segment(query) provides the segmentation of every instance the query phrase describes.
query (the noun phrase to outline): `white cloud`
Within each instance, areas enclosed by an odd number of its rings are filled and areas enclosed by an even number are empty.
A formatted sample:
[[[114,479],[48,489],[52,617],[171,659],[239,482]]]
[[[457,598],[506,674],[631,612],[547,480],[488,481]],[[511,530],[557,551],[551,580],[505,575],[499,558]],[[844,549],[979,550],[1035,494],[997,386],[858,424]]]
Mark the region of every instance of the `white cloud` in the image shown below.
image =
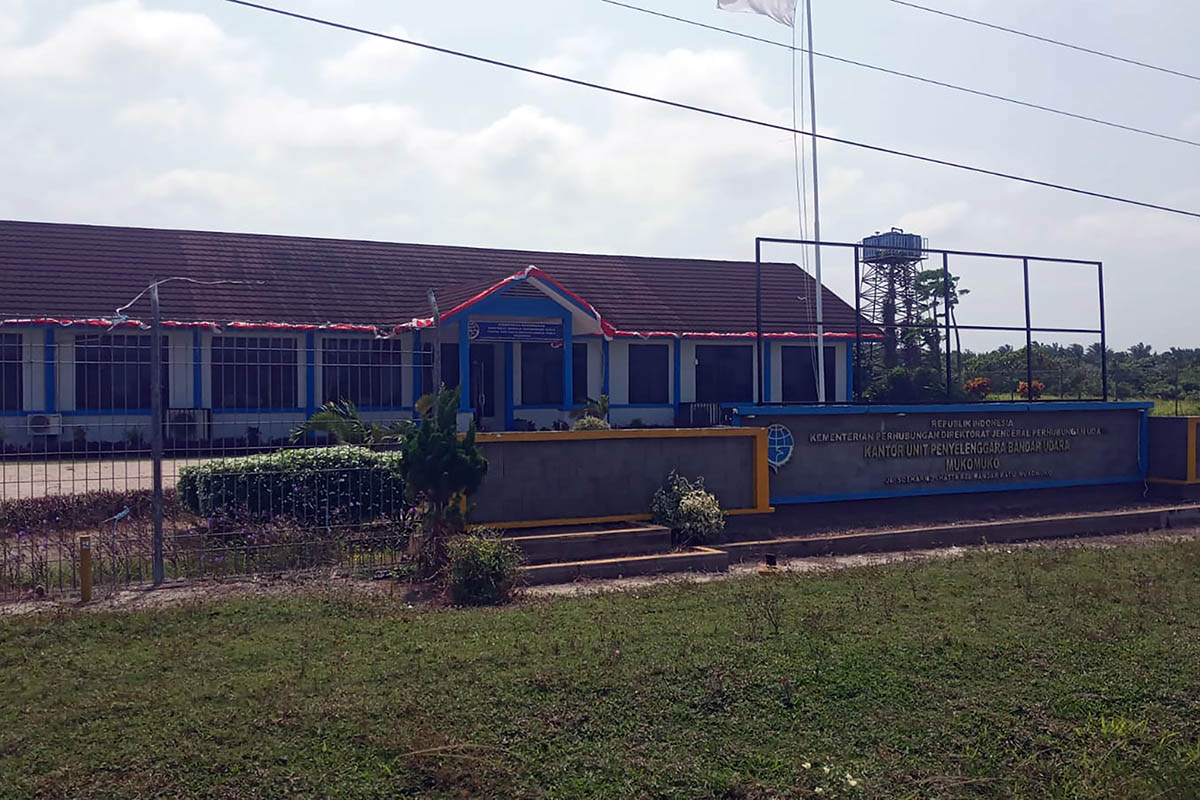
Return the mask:
[[[166,67],[190,67],[223,77],[236,75],[241,65],[240,45],[203,14],[144,8],[140,0],[114,0],[110,2],[86,6],[72,15],[42,41],[32,45],[0,47],[0,77],[12,80],[34,80],[77,81],[87,79],[113,60],[127,59],[161,68]]]
[[[165,129],[176,133],[192,125],[201,124],[205,117],[205,110],[200,104],[192,100],[171,97],[130,104],[117,111],[116,120],[122,124]]]
[[[622,55],[610,71],[607,81],[619,88],[665,99],[692,104],[766,120],[784,121],[783,110],[771,108],[764,99],[744,55],[733,50],[701,50],[675,49],[665,53],[631,53]]]
[[[176,169],[141,181],[134,188],[135,193],[148,200],[206,205],[229,210],[252,209],[269,204],[275,200],[275,194],[261,183],[253,178],[226,172],[198,169]]]
[[[375,37],[367,37],[338,57],[325,60],[320,66],[322,78],[332,83],[353,84],[379,83],[393,80],[406,75],[424,56],[424,52],[413,46]],[[391,35],[402,38],[411,38],[403,28],[393,27],[385,32]]]
[[[937,205],[902,215],[899,220],[898,225],[901,229],[925,236],[934,236],[947,233],[960,221],[965,217],[970,209],[970,204],[964,201],[954,201]]]
[[[606,55],[610,45],[607,39],[594,35],[568,37],[560,40],[555,45],[553,54],[536,60],[531,64],[532,68],[541,71],[571,77],[579,77],[587,66],[593,66]],[[523,78],[529,85],[546,90],[567,88],[560,83],[536,76],[527,76]]]
[[[0,0],[0,42],[15,38],[25,25],[26,10],[24,0]]]
[[[1196,112],[1185,118],[1182,127],[1185,133],[1200,133],[1200,112]]]

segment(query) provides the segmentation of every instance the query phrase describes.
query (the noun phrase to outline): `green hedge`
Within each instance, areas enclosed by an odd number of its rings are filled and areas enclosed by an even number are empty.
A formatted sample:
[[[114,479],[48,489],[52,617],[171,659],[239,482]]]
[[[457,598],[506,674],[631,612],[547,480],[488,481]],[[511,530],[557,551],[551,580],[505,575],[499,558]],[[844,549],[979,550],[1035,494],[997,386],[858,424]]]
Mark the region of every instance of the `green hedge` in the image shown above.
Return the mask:
[[[185,508],[200,516],[261,517],[284,516],[304,523],[323,524],[358,523],[397,513],[405,508],[404,489],[400,469],[401,454],[397,452],[380,452],[353,446],[283,450],[275,453],[213,460],[200,465],[181,469],[177,490]]]

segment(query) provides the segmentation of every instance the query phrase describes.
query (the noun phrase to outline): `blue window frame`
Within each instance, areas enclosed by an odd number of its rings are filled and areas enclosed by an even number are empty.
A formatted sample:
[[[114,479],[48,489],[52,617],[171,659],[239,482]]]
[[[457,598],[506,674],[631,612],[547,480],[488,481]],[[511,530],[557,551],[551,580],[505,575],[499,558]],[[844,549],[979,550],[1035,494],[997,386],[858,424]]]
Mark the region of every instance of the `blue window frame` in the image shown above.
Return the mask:
[[[521,347],[521,396],[523,405],[538,405],[561,406],[563,399],[563,351],[561,346],[537,342],[522,342]],[[573,402],[579,404],[587,402],[587,384],[588,370],[587,347],[585,343],[572,344],[573,374]]]
[[[83,411],[110,411],[149,410],[151,406],[151,377],[152,339],[151,335],[104,334],[77,336],[74,343],[75,409]],[[162,362],[162,395],[165,408],[169,395],[169,379],[167,339],[162,336],[160,354]]]
[[[696,401],[712,403],[731,402],[754,402],[753,364],[754,347],[749,345],[696,345]]]
[[[405,366],[403,342],[396,339],[359,339],[328,337],[322,341],[322,402],[345,400],[361,407],[396,408],[403,406],[403,384],[402,377]]]
[[[815,347],[806,345],[796,346],[785,345],[781,349],[782,387],[782,401],[787,402],[815,402],[818,398],[816,382],[817,363]],[[825,389],[827,401],[833,401],[837,398],[836,383],[836,349],[831,346],[825,346]]]
[[[214,409],[273,409],[294,408],[298,407],[298,348],[296,339],[279,337],[219,336],[212,340],[212,400]]]
[[[18,333],[0,334],[0,411],[18,411],[22,409],[23,397],[23,371],[22,335]]]
[[[628,346],[628,395],[630,404],[665,404],[669,402],[670,352],[667,344],[628,344]]]

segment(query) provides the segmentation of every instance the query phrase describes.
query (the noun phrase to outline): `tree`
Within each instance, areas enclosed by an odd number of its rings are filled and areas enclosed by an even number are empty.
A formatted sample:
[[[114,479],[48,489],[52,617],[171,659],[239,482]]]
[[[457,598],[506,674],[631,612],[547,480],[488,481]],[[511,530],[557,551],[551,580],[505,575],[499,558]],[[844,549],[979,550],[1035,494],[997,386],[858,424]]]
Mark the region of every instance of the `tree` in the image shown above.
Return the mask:
[[[292,431],[291,438],[293,442],[298,442],[311,433],[325,433],[331,435],[341,444],[360,445],[369,446],[402,441],[412,427],[412,423],[406,420],[395,421],[386,426],[375,423],[365,423],[355,405],[346,400],[325,403],[320,411],[316,413],[308,420]]]
[[[949,322],[955,333],[957,360],[960,374],[962,365],[961,337],[957,326],[956,309],[961,297],[970,293],[969,289],[959,288],[959,277],[949,273],[949,287],[946,286],[946,276],[940,268],[920,271],[915,277],[914,288],[918,303],[928,318],[921,321],[936,325],[940,316],[944,326],[947,306],[949,311]],[[941,336],[940,329],[932,327],[925,332],[926,343],[931,355],[938,357]]]
[[[438,576],[446,561],[448,539],[465,528],[464,508],[467,496],[478,490],[489,466],[475,443],[476,430],[473,420],[465,436],[460,437],[457,431],[457,413],[460,401],[458,388],[448,389],[443,387],[425,410],[420,424],[405,440],[401,470],[409,500],[422,510],[422,522],[419,532],[410,538],[409,554],[417,560],[420,575],[427,579]]]

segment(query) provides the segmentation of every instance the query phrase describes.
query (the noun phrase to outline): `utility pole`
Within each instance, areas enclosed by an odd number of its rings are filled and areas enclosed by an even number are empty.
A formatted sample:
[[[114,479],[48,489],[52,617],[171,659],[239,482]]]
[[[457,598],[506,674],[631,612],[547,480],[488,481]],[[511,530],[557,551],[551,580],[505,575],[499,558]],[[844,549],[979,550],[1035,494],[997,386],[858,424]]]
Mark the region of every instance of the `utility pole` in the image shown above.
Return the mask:
[[[816,241],[815,250],[816,309],[818,377],[816,381],[818,402],[823,405],[826,401],[823,306],[823,291],[819,195],[817,138],[811,140],[812,154],[814,237]],[[816,112],[813,43],[813,33],[811,0],[805,0],[808,48],[809,86],[812,133],[817,134],[817,116]]]
[[[164,582],[163,535],[163,496],[162,475],[163,441],[162,371],[161,313],[158,281],[156,277],[150,287],[151,319],[151,424],[153,548],[153,585],[157,587]]]
[[[434,290],[430,288],[427,293],[427,298],[430,305],[433,331],[432,362],[433,385],[432,390],[435,396],[441,391],[441,368],[440,349],[441,343],[440,314]]]

